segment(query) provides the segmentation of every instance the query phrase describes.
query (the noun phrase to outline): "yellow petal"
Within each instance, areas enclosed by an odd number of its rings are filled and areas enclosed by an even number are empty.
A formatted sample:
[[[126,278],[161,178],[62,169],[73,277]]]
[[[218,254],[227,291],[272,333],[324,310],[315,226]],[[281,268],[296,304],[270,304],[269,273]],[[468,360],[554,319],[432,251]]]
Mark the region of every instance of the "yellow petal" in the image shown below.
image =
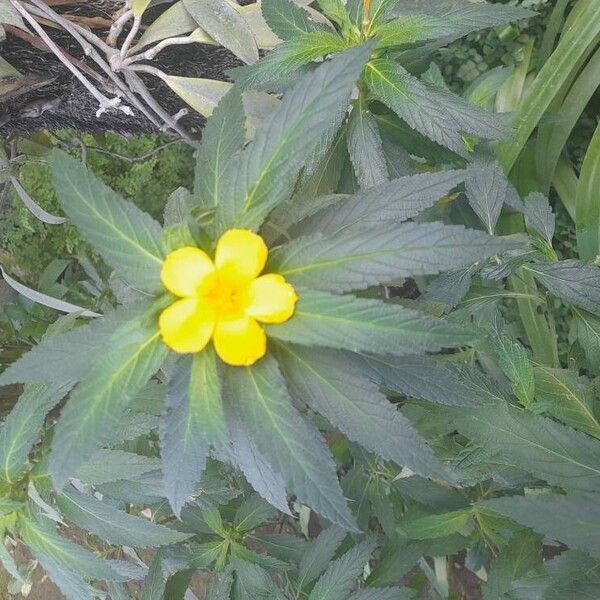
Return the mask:
[[[296,302],[298,298],[293,286],[286,282],[282,276],[277,274],[267,274],[251,282],[248,288],[248,302],[246,313],[259,321],[267,323],[281,323],[289,319],[294,312]]]
[[[211,279],[215,269],[213,262],[207,254],[198,248],[188,246],[179,249],[169,254],[163,264],[161,275],[161,279],[165,287],[174,294],[181,297],[192,297],[196,295],[201,287]]]
[[[216,352],[225,363],[235,366],[249,366],[265,355],[266,351],[266,335],[261,326],[254,319],[245,316],[240,318],[223,320],[217,322],[214,333],[214,344]]]
[[[164,343],[178,353],[193,353],[201,351],[209,342],[215,326],[215,313],[210,307],[201,304],[195,299],[186,299],[177,301],[161,312],[159,319],[159,327]]]
[[[251,280],[258,276],[265,266],[268,254],[268,250],[262,238],[249,230],[231,229],[223,234],[217,244],[215,256],[215,264],[219,272],[220,276],[235,280]]]

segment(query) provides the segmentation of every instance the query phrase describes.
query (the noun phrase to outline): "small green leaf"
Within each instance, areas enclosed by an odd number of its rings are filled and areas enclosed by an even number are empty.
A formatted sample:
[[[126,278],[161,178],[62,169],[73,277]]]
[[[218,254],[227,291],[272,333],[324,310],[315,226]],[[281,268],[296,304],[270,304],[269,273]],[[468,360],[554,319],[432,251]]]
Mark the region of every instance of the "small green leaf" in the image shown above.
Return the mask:
[[[472,519],[472,508],[466,508],[454,511],[431,515],[404,522],[401,526],[410,538],[422,540],[447,536],[456,533],[463,533]]]
[[[327,27],[312,20],[308,12],[290,0],[262,0],[261,7],[264,18],[268,25],[281,40],[285,40],[292,39],[299,34],[327,30]]]
[[[298,587],[303,588],[307,586],[317,579],[325,570],[347,535],[347,532],[339,527],[332,526],[321,531],[317,537],[309,542],[305,548],[299,563],[298,580]]]

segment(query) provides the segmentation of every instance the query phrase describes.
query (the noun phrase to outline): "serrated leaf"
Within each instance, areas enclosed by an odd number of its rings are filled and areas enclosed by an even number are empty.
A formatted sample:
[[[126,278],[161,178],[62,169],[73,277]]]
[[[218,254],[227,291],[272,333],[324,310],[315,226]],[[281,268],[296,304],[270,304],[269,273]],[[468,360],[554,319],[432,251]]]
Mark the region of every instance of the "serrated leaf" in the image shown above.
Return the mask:
[[[257,494],[253,494],[243,501],[239,508],[236,511],[234,517],[234,526],[238,532],[247,532],[276,517],[276,512],[272,506],[268,504]]]
[[[368,229],[379,229],[383,226],[408,220],[431,206],[461,182],[467,171],[451,170],[434,173],[424,173],[398,178],[363,191],[351,196],[341,196],[330,206],[326,206],[321,210],[301,221],[291,230],[294,235],[304,235],[320,233],[324,235],[364,231]]]
[[[293,284],[338,293],[386,283],[398,277],[412,277],[420,275],[430,275],[471,265],[486,258],[512,249],[526,246],[526,240],[520,236],[493,237],[480,231],[467,229],[458,225],[445,225],[441,222],[407,223],[362,231],[343,232],[328,237],[318,234],[298,238],[271,252],[268,268],[281,274]]]
[[[529,496],[511,496],[496,498],[478,503],[478,507],[482,509],[500,513],[519,523],[531,528],[553,540],[561,541],[573,549],[578,549],[597,557],[600,556],[600,506],[597,496],[593,495],[580,497],[572,496],[533,495]],[[576,515],[576,518],[565,518],[565,515]]]
[[[76,477],[84,482],[95,486],[127,479],[134,480],[141,475],[160,469],[160,459],[115,449],[100,449],[78,468]]]
[[[252,539],[256,540],[269,554],[287,562],[291,562],[295,564],[299,563],[308,543],[306,540],[293,534],[277,533],[268,533],[257,531],[252,534]]]
[[[472,508],[468,508],[437,514],[433,514],[403,522],[401,526],[405,533],[411,538],[421,540],[444,537],[455,533],[459,533],[463,532],[472,519]]]
[[[232,566],[235,570],[236,575],[234,585],[234,597],[238,600],[285,600],[284,596],[277,588],[267,572],[259,566],[238,558],[232,560]]]
[[[250,64],[255,62],[259,59],[258,50],[254,37],[248,24],[237,10],[225,0],[183,0],[185,8],[203,29],[213,38],[243,61]]]
[[[527,271],[531,272],[539,283],[543,285],[553,294],[566,301],[593,314],[600,316],[600,268],[594,264],[586,263],[576,260],[564,260],[553,263],[540,263],[526,267]]]
[[[541,403],[544,410],[562,422],[581,431],[600,439],[600,425],[594,411],[595,399],[591,381],[585,377],[580,376],[574,371],[563,369],[555,369],[543,366],[539,366],[534,368],[536,393],[536,403],[532,408],[536,409],[537,403]]]
[[[492,562],[486,583],[482,587],[484,600],[496,600],[503,597],[512,588],[512,583],[536,567],[541,563],[541,542],[540,538],[528,530],[517,532],[513,535],[506,546],[500,550],[499,554]]]
[[[259,451],[256,444],[249,435],[244,424],[235,416],[230,414],[227,418],[231,440],[231,448],[227,449],[227,460],[241,470],[250,485],[267,501],[283,513],[290,514],[284,480],[281,473],[273,469],[271,465]]]
[[[261,7],[263,16],[268,25],[275,34],[282,40],[292,39],[299,34],[328,30],[325,26],[312,20],[308,12],[290,0],[262,0]]]
[[[67,597],[79,600],[92,600],[97,597],[98,591],[83,580],[84,576],[93,580],[108,580],[121,581],[125,579],[113,569],[107,561],[102,560],[87,550],[57,535],[51,523],[44,522],[39,518],[34,516],[19,519],[19,534],[34,556],[40,563],[48,575]]]
[[[291,393],[299,401],[306,402],[311,408],[325,417],[351,440],[378,454],[386,460],[391,460],[425,477],[445,479],[449,475],[438,461],[433,452],[408,419],[379,392],[377,386],[353,368],[354,364],[351,356],[344,352],[301,347],[289,344],[279,345],[277,355]]]
[[[0,386],[16,383],[51,383],[62,384],[69,381],[77,381],[90,368],[96,355],[105,351],[106,345],[118,328],[134,316],[144,311],[139,306],[133,309],[124,309],[118,310],[75,329],[55,336],[46,337],[38,344],[8,367],[0,376]]]
[[[555,216],[547,198],[542,193],[533,193],[526,197],[524,202],[525,208],[525,222],[528,230],[535,230],[551,247],[555,229]]]
[[[576,335],[577,340],[583,349],[593,371],[600,372],[600,318],[588,312],[577,309],[573,307],[572,309],[573,317],[571,323],[572,332]]]
[[[326,62],[304,78],[284,97],[281,103],[257,133],[254,142],[249,145],[241,155],[236,186],[237,194],[228,202],[220,202],[218,214],[220,228],[225,229],[233,226],[255,228],[261,224],[267,214],[279,203],[287,199],[299,172],[308,158],[327,140],[331,142],[343,118],[350,93],[372,47],[367,44],[353,49]]]
[[[357,103],[351,113],[348,122],[347,140],[349,156],[352,162],[357,179],[361,188],[369,189],[388,180],[388,173],[385,156],[383,152],[382,140],[374,116],[367,110],[362,108],[361,103]]]
[[[472,283],[474,273],[478,272],[478,265],[472,266],[441,274],[430,283],[426,290],[425,299],[435,302],[440,302],[447,305],[447,309],[452,309],[462,301],[468,293]]]
[[[340,296],[312,290],[297,288],[299,298],[293,318],[284,323],[265,326],[269,336],[284,341],[309,346],[322,346],[368,353],[404,355],[418,352],[435,351],[445,347],[453,347],[470,344],[476,336],[466,329],[414,310],[369,299],[358,298],[348,295]]]
[[[6,418],[0,431],[0,478],[9,484],[15,484],[24,473],[28,466],[29,453],[39,437],[41,428],[48,412],[66,395],[72,386],[69,382],[65,384],[41,385],[32,385],[26,386],[19,399]]]
[[[233,177],[231,166],[234,161],[234,155],[241,150],[245,140],[245,116],[241,93],[238,89],[234,88],[224,96],[208,121],[203,133],[202,144],[196,155],[194,194],[196,203],[205,208],[211,208],[217,205],[222,194],[221,188],[226,185],[225,176]]]
[[[414,598],[414,590],[407,588],[365,588],[355,592],[348,597],[348,600],[410,600]]]
[[[361,369],[369,379],[386,390],[412,398],[421,399],[440,404],[457,406],[479,404],[481,400],[481,394],[470,389],[461,378],[456,377],[450,370],[436,363],[429,357],[408,355],[401,357],[358,357],[362,362]]]
[[[61,489],[66,481],[85,460],[89,458],[110,432],[119,422],[122,412],[133,397],[159,369],[167,355],[168,350],[162,343],[156,324],[147,325],[144,320],[134,319],[117,332],[109,342],[111,353],[102,361],[94,365],[72,394],[56,425],[50,461],[50,469],[56,489]]]
[[[326,446],[317,429],[300,415],[294,407],[286,389],[285,383],[274,360],[268,356],[250,368],[228,368],[226,374],[228,401],[233,403],[261,452],[284,477],[291,492],[317,512],[334,523],[351,530],[356,528],[340,489],[333,461]]]
[[[533,17],[535,13],[519,7],[482,3],[470,4],[466,3],[455,6],[449,5],[432,6],[433,11],[425,13],[419,13],[412,6],[404,4],[408,8],[407,13],[376,28],[375,33],[380,40],[379,47],[384,48],[423,41],[434,40],[441,38],[457,39],[466,35],[470,32],[507,23],[521,19]]]
[[[204,470],[208,456],[210,444],[221,443],[226,431],[221,401],[221,390],[217,372],[216,357],[211,347],[190,357],[185,357],[178,363],[166,397],[166,410],[161,427],[161,453],[165,486],[173,511],[178,515]]]
[[[356,580],[362,573],[375,547],[375,543],[370,540],[365,540],[344,554],[343,556],[331,563],[325,572],[317,582],[309,596],[309,600],[336,600],[344,597],[349,594]]]
[[[318,536],[307,544],[299,564],[298,577],[298,587],[302,588],[310,584],[318,578],[325,570],[334,556],[336,552],[346,537],[347,532],[339,527],[332,526],[320,532]]]
[[[500,405],[465,409],[453,409],[449,415],[458,431],[471,438],[485,447],[488,452],[496,453],[503,463],[513,465],[553,484],[569,490],[581,492],[596,492],[600,487],[600,447],[596,440],[547,418],[541,417],[520,409]]]
[[[500,164],[495,160],[487,156],[476,157],[468,170],[465,180],[466,195],[470,205],[489,233],[493,233],[506,198],[509,182]]]
[[[54,150],[51,156],[51,165],[56,191],[63,210],[91,245],[127,282],[144,290],[155,291],[161,288],[159,276],[164,257],[161,242],[161,229],[159,224],[133,204],[125,201],[88,171],[84,165],[64,153]]]
[[[132,515],[122,511],[105,502],[72,489],[65,489],[62,494],[57,496],[56,502],[64,517],[84,529],[111,543],[115,544],[145,548],[173,544],[188,539],[189,535]]]
[[[377,59],[369,62],[365,70],[365,81],[373,96],[391,109],[411,127],[429,138],[463,156],[467,154],[462,135],[468,135],[491,140],[506,137],[507,133],[502,118],[472,105],[461,98],[424,82],[412,76],[401,66],[387,59]]]

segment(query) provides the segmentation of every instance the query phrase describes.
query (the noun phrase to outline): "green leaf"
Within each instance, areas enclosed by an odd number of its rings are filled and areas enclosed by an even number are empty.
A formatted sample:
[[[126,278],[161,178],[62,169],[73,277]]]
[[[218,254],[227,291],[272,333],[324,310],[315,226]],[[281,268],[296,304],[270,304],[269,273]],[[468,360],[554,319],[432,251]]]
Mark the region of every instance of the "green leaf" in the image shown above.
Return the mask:
[[[496,160],[484,155],[475,157],[465,180],[465,186],[468,202],[491,235],[494,231],[508,191],[509,182],[501,166]]]
[[[257,494],[253,494],[243,501],[235,513],[234,518],[234,526],[237,531],[245,533],[254,529],[265,522],[276,518],[276,512],[272,506],[268,504]]]
[[[231,165],[235,163],[234,156],[242,149],[245,139],[245,116],[241,93],[238,89],[233,88],[222,98],[203,131],[202,144],[196,155],[196,160],[194,190],[194,198],[197,204],[204,208],[211,208],[216,207],[222,195],[221,189],[227,186],[227,177],[231,178],[233,174]]]
[[[133,480],[141,475],[160,469],[161,464],[159,459],[115,449],[100,449],[77,469],[77,477],[84,482],[95,486],[127,479]]]
[[[250,368],[230,368],[226,370],[227,398],[236,408],[258,447],[275,469],[279,470],[284,477],[290,490],[301,501],[332,522],[348,529],[355,530],[356,526],[345,502],[335,472],[335,466],[327,448],[317,429],[297,412],[286,390],[285,382],[272,358],[266,357]]]
[[[347,532],[339,527],[332,526],[321,531],[317,537],[309,542],[305,548],[299,563],[298,578],[298,588],[301,589],[307,586],[317,579],[325,570],[334,556],[337,550],[347,536]]]
[[[525,349],[519,342],[513,340],[507,335],[496,329],[491,337],[493,347],[498,358],[499,366],[510,381],[512,385],[512,390],[515,395],[524,406],[528,406],[533,402],[535,390],[534,371]]]
[[[529,530],[516,532],[505,547],[501,549],[497,557],[492,561],[487,580],[483,587],[483,600],[496,600],[503,597],[511,588],[514,581],[526,575],[528,571],[533,570],[541,564],[541,540]]]
[[[536,404],[531,407],[536,410],[537,403],[541,403],[541,408],[562,422],[581,431],[600,439],[600,425],[594,413],[595,399],[591,381],[585,377],[581,377],[574,371],[563,369],[553,369],[548,367],[540,366],[535,368]]]
[[[344,352],[303,348],[289,344],[281,344],[278,353],[283,373],[291,393],[299,401],[306,402],[311,408],[325,417],[351,440],[378,454],[385,459],[394,461],[399,465],[408,467],[414,472],[426,477],[445,479],[449,475],[437,460],[432,450],[406,417],[379,392],[377,386],[361,375],[360,371],[353,368],[352,356]]]
[[[275,34],[282,40],[292,39],[299,34],[322,31],[327,29],[323,24],[319,24],[312,20],[308,12],[290,0],[262,0],[261,7],[263,16],[268,25]]]
[[[387,59],[379,59],[368,62],[365,72],[365,81],[373,96],[391,109],[411,127],[440,144],[463,156],[467,154],[462,135],[468,135],[491,140],[506,137],[507,131],[503,123],[503,118],[483,110],[470,104],[458,96],[415,78],[401,66]]]
[[[88,171],[84,165],[62,152],[54,151],[51,155],[51,165],[56,191],[64,212],[92,246],[127,282],[144,290],[153,292],[161,289],[160,272],[164,256],[161,241],[161,226],[148,215],[129,202],[125,201]]]
[[[39,518],[29,517],[19,519],[19,531],[21,538],[35,557],[40,563],[50,578],[61,590],[67,598],[73,598],[79,600],[94,600],[98,594],[97,590],[84,581],[84,577],[94,580],[110,580],[121,581],[125,579],[117,573],[107,561],[102,560],[87,550],[56,534],[51,522],[45,523]]]
[[[547,197],[540,193],[532,193],[526,197],[524,202],[525,208],[525,221],[528,231],[532,230],[540,236],[551,247],[555,229],[555,217]]]
[[[236,186],[237,193],[233,201],[220,203],[218,215],[221,230],[233,226],[255,228],[261,224],[265,217],[275,206],[289,197],[299,171],[318,148],[329,146],[343,118],[346,105],[354,85],[371,50],[371,46],[367,44],[353,49],[326,62],[301,80],[283,99],[280,105],[264,123],[253,141],[241,155]]]
[[[317,0],[317,3],[322,12],[330,19],[342,26],[350,26],[350,21],[343,0]]]
[[[414,590],[407,588],[365,588],[355,592],[348,597],[348,600],[410,600],[414,598]]]
[[[600,485],[600,446],[597,441],[583,434],[547,418],[541,417],[524,410],[502,405],[463,409],[453,409],[448,414],[458,431],[471,438],[486,448],[487,452],[496,453],[496,459],[502,459],[502,464],[508,464],[526,471],[555,485],[571,490],[582,492],[596,492]]]
[[[444,347],[467,345],[475,339],[475,335],[463,327],[449,323],[414,310],[369,299],[358,298],[348,295],[341,296],[305,289],[298,289],[299,300],[293,317],[285,323],[265,326],[270,337],[307,346],[322,346],[368,353],[404,355],[417,352],[436,351]]]
[[[412,520],[406,521],[402,524],[402,528],[409,537],[415,539],[422,540],[442,537],[457,533],[464,532],[472,519],[472,508],[466,508],[449,512],[445,512],[440,514],[434,514]]]
[[[379,229],[383,226],[408,220],[433,205],[441,198],[447,194],[464,179],[466,171],[450,170],[436,173],[423,173],[399,178],[373,187],[350,196],[340,195],[331,206],[324,206],[322,210],[318,211],[299,222],[292,230],[294,236],[320,233],[324,235],[364,231],[368,229]],[[322,203],[326,200],[321,198]]]
[[[241,14],[226,0],[183,0],[185,7],[190,14],[205,31],[220,44],[229,50],[244,62],[251,63],[258,61],[259,55],[254,36],[250,27]]]
[[[575,260],[565,260],[546,264],[541,263],[524,267],[534,275],[536,279],[554,295],[576,306],[600,317],[600,268],[594,265]]]
[[[72,489],[66,489],[55,500],[64,517],[84,529],[113,544],[139,547],[144,548],[173,544],[188,539],[189,535],[166,527],[124,512],[105,502],[100,501],[95,498]]]
[[[367,377],[387,391],[440,404],[459,406],[478,404],[482,402],[481,393],[472,390],[458,377],[448,369],[438,364],[428,357],[407,355],[402,357],[381,357],[365,356],[357,358],[362,362],[360,369]]]
[[[86,460],[119,423],[123,410],[135,395],[159,369],[167,355],[167,348],[162,343],[156,324],[147,325],[143,319],[134,319],[117,332],[107,345],[112,351],[102,361],[94,365],[72,394],[56,425],[50,461],[50,468],[55,487],[61,490],[69,476]]]
[[[598,183],[600,176],[600,125],[598,125],[587,150],[581,169],[576,198],[576,219],[577,249],[581,260],[595,260],[600,254],[600,210],[597,196],[598,190]]]
[[[133,12],[136,17],[141,17],[152,0],[132,0],[132,8]]]
[[[482,510],[488,510],[502,514],[519,523],[532,528],[552,540],[556,540],[567,544],[570,548],[582,550],[596,557],[600,556],[600,506],[597,496],[578,497],[570,496],[533,495],[529,496],[511,496],[493,499],[477,503]],[[569,515],[574,518],[564,518]]]
[[[44,337],[42,341],[8,367],[0,376],[0,386],[16,383],[51,383],[62,384],[80,379],[95,361],[97,355],[104,355],[106,345],[120,327],[134,316],[143,312],[142,306],[133,308],[120,309],[65,333]]]
[[[359,101],[354,107],[348,121],[347,143],[349,153],[359,185],[364,189],[369,189],[388,180],[388,172],[381,138],[375,118],[368,110],[364,109]]]
[[[29,454],[33,446],[38,440],[41,428],[48,412],[67,394],[72,385],[68,384],[38,385],[32,385],[26,386],[19,399],[6,418],[0,431],[0,478],[9,484],[15,484],[27,469]]]
[[[199,26],[186,9],[182,1],[180,0],[162,12],[146,29],[132,50],[137,51],[149,45],[167,38],[178,37],[195,31]],[[210,35],[205,34],[208,39],[206,40],[209,44]]]
[[[317,582],[309,596],[309,600],[337,600],[344,597],[349,594],[356,580],[362,573],[375,547],[375,543],[370,540],[365,540],[347,552],[341,557],[333,562]]]
[[[533,17],[534,13],[525,9],[511,6],[483,3],[472,4],[467,3],[457,6],[432,6],[432,12],[418,13],[409,4],[407,13],[398,18],[389,21],[376,28],[374,32],[379,40],[379,48],[384,48],[443,38],[457,39],[477,30],[504,24],[513,21]]]
[[[578,342],[584,350],[586,357],[594,373],[595,372],[600,372],[600,318],[588,312],[572,307],[572,311],[573,317],[571,321],[572,332],[576,335]]]
[[[230,561],[236,573],[234,588],[234,597],[238,600],[257,600],[261,599],[270,600],[285,600],[284,596],[277,588],[267,572],[259,566],[239,558]]]
[[[441,222],[415,223],[410,222],[361,231],[342,232],[331,236],[314,235],[298,238],[271,252],[268,266],[270,270],[280,273],[293,284],[338,293],[387,283],[399,277],[412,277],[420,275],[430,275],[463,267],[507,251],[526,247],[527,241],[521,236],[493,237],[480,231],[467,229],[459,225],[445,225]]]

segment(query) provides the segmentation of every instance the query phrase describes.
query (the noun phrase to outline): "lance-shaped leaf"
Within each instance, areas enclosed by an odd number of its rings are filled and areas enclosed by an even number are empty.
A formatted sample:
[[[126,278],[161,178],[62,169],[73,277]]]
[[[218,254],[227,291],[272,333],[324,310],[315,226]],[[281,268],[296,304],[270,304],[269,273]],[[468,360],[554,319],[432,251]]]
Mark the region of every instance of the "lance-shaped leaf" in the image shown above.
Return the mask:
[[[375,547],[375,543],[371,540],[365,540],[344,554],[343,556],[332,562],[328,568],[318,581],[309,596],[309,600],[334,600],[346,597],[350,592],[357,579],[363,572]]]
[[[600,506],[597,495],[592,495],[580,497],[574,496],[534,496],[514,496],[497,498],[481,502],[477,505],[482,509],[500,513],[522,524],[532,528],[550,538],[568,544],[570,548],[582,550],[596,557],[600,557]],[[576,518],[565,518],[565,515],[576,515]]]
[[[219,103],[205,127],[202,138],[202,144],[196,155],[196,161],[194,191],[195,201],[204,208],[212,208],[216,206],[223,195],[222,188],[226,186],[229,180],[234,178],[231,168],[237,162],[233,156],[243,148],[245,137],[245,116],[241,93],[237,88],[233,88]]]
[[[429,138],[461,155],[466,156],[466,149],[462,135],[469,135],[486,139],[497,139],[506,137],[507,131],[503,123],[505,118],[493,114],[472,105],[458,96],[415,78],[401,66],[387,59],[379,59],[368,62],[365,72],[365,81],[373,96],[391,109],[411,127]]]
[[[445,347],[455,347],[469,344],[476,338],[475,334],[463,326],[458,326],[405,307],[387,304],[377,300],[357,298],[349,295],[340,296],[307,289],[298,289],[299,300],[293,317],[283,324],[265,326],[270,337],[307,346],[321,346],[377,354],[407,355],[418,352],[435,351]]]
[[[262,13],[266,22],[273,32],[282,40],[292,39],[298,34],[315,32],[327,30],[327,27],[320,23],[315,22],[307,11],[290,0],[263,0],[261,4]]]
[[[298,587],[302,588],[308,585],[318,578],[325,570],[347,535],[347,531],[335,526],[331,526],[324,530],[314,539],[309,541],[306,545],[299,563],[298,576]]]
[[[553,294],[566,301],[595,315],[600,316],[600,268],[592,264],[574,260],[564,260],[559,262],[544,264],[537,264],[525,267],[528,271],[532,272],[536,279]]]
[[[555,216],[552,211],[548,198],[540,193],[533,193],[528,195],[524,202],[525,208],[525,222],[528,230],[535,232],[551,246],[555,230]]]
[[[52,171],[57,194],[64,212],[92,246],[102,257],[132,285],[148,291],[155,291],[160,288],[160,271],[163,259],[160,225],[147,214],[122,198],[88,171],[84,165],[62,152],[53,151],[51,161]]]
[[[531,11],[517,7],[485,3],[450,5],[433,6],[431,12],[421,13],[417,12],[406,2],[400,10],[407,13],[398,18],[389,21],[376,28],[375,33],[379,40],[379,48],[384,48],[443,38],[457,39],[480,29],[491,27],[534,16]]]
[[[226,457],[228,461],[241,470],[250,485],[267,501],[283,513],[290,514],[284,480],[281,474],[273,468],[259,450],[256,444],[248,434],[245,426],[234,413],[227,414],[227,422],[232,445],[226,447]]]
[[[134,319],[117,332],[108,342],[111,352],[92,368],[72,394],[56,426],[50,462],[50,469],[56,488],[61,489],[69,476],[88,458],[112,430],[118,426],[122,412],[132,398],[161,366],[167,354],[167,348],[162,343],[156,324],[147,324],[144,319]]]
[[[183,0],[185,7],[189,13],[210,36],[246,63],[254,63],[259,59],[258,50],[252,30],[241,14],[226,0]]]
[[[357,371],[349,367],[353,366],[352,357],[344,352],[303,348],[290,344],[280,344],[277,355],[291,393],[300,401],[306,402],[312,409],[321,414],[333,425],[354,441],[388,460],[394,461],[399,465],[408,467],[414,472],[425,477],[438,478],[448,478],[448,474],[435,457],[433,452],[408,419],[379,392],[377,386]]]
[[[64,517],[84,529],[97,535],[108,542],[115,544],[145,548],[173,544],[188,539],[189,535],[127,513],[107,503],[73,489],[66,489],[56,498],[56,502]]]
[[[277,109],[258,132],[254,141],[241,155],[234,201],[220,203],[220,226],[226,228],[233,226],[256,228],[261,224],[268,212],[290,195],[298,172],[318,148],[329,147],[345,113],[347,103],[355,83],[371,50],[371,45],[366,44],[340,55],[325,63],[304,78],[285,96]]]
[[[138,306],[134,309],[120,309],[82,326],[62,334],[46,337],[38,344],[12,364],[0,375],[0,386],[16,383],[61,383],[78,380],[83,374],[91,368],[97,354],[105,352],[107,342],[124,323],[147,308]]]
[[[439,222],[407,223],[362,231],[351,231],[329,236],[317,234],[296,239],[270,253],[269,270],[280,273],[293,284],[337,293],[366,288],[372,285],[385,284],[399,277],[410,277],[435,274],[467,266],[508,250],[527,247],[527,240],[522,236],[494,237],[477,230],[466,229],[462,226],[449,226]]]
[[[221,444],[226,435],[226,429],[221,400],[221,389],[214,350],[210,347],[190,357],[185,357],[178,363],[166,398],[167,412],[164,416],[161,426],[161,452],[165,485],[169,500],[175,513],[179,514],[187,498],[200,478],[205,467],[210,444]]]
[[[127,578],[122,577],[108,562],[97,557],[89,551],[76,544],[57,535],[51,521],[44,520],[40,517],[22,517],[19,521],[19,531],[21,538],[35,557],[40,563],[50,578],[61,590],[67,598],[75,598],[83,600],[94,600],[98,595],[98,590],[92,587],[84,581],[84,577],[94,580],[122,581]]]
[[[369,189],[388,180],[388,171],[381,138],[376,120],[370,112],[362,107],[359,101],[352,111],[348,123],[347,141],[349,153],[360,188]]]
[[[448,369],[438,364],[428,357],[424,356],[409,356],[398,357],[361,356],[354,359],[361,362],[360,369],[371,380],[386,390],[398,394],[406,395],[411,398],[421,399],[436,403],[456,406],[478,404],[482,402],[480,394],[475,392],[468,387]]]
[[[458,431],[468,436],[502,459],[503,464],[508,464],[527,471],[555,485],[579,492],[597,492],[600,484],[600,446],[596,440],[550,419],[538,416],[524,410],[502,405],[477,408],[455,409],[448,413]]]
[[[356,526],[347,506],[337,479],[334,462],[323,439],[316,428],[295,409],[287,391],[285,382],[273,358],[267,356],[250,368],[229,368],[226,373],[227,389],[227,399],[236,409],[262,454],[283,475],[291,492],[318,513],[332,522],[350,530],[356,530]]]
[[[33,446],[38,439],[40,431],[47,414],[68,392],[72,384],[38,385],[32,385],[26,386],[24,391],[4,422],[0,434],[0,479],[10,484],[14,484],[24,473],[28,465],[28,456]]]
[[[424,173],[399,178],[380,184],[351,196],[340,195],[337,201],[303,220],[290,230],[293,235],[306,235],[316,233],[327,235],[353,231],[357,232],[369,229],[378,229],[390,223],[399,223],[415,216],[431,206],[456,186],[465,178],[466,170],[451,170],[434,173]],[[324,204],[327,198],[320,200]]]
[[[578,342],[584,350],[586,357],[592,368],[593,372],[600,372],[600,318],[588,312],[572,308],[573,318],[571,322],[571,331],[576,337]]]
[[[77,478],[86,483],[96,486],[125,479],[134,480],[142,475],[157,471],[160,467],[160,459],[121,450],[103,448],[98,451],[78,468],[76,474]]]

